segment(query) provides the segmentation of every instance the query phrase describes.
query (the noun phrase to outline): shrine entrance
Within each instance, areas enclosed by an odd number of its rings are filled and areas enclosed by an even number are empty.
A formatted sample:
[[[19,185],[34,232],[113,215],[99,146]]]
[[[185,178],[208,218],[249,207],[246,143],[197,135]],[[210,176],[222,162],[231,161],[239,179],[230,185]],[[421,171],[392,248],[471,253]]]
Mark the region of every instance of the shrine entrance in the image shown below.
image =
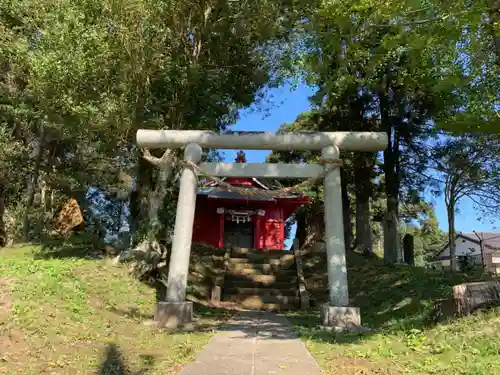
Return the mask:
[[[248,249],[253,247],[254,239],[254,226],[252,222],[238,222],[230,220],[226,220],[224,224],[224,246],[229,246],[233,247],[246,248]]]
[[[195,224],[199,175],[208,177],[232,196],[244,196],[244,201],[264,197],[268,200],[278,198],[285,193],[298,189],[300,185],[275,191],[243,188],[222,180],[221,178],[245,179],[252,178],[277,179],[305,179],[304,184],[323,180],[325,235],[329,298],[329,303],[320,307],[323,325],[342,330],[361,325],[359,308],[349,306],[346,254],[344,240],[344,230],[342,218],[342,200],[340,175],[340,151],[374,152],[385,150],[388,144],[388,134],[381,132],[315,132],[291,133],[227,132],[222,134],[206,131],[140,130],[136,133],[138,146],[142,148],[185,148],[180,181],[180,185],[168,274],[166,301],[157,302],[157,315],[164,326],[176,328],[192,321],[193,303],[185,300],[193,231]],[[315,164],[249,163],[202,163],[203,149],[242,149],[287,151],[296,150],[321,151],[321,159]],[[221,232],[226,220],[225,215],[226,207],[217,205],[222,202],[216,200],[217,204],[212,211],[219,215]],[[280,224],[282,218],[274,219],[269,218],[269,222],[257,220],[255,227]],[[207,191],[205,195],[209,201],[221,197],[222,191]],[[265,218],[267,208],[256,207],[248,209],[261,211]],[[242,241],[250,236],[238,233]],[[301,295],[305,291],[305,285],[299,285]],[[266,207],[276,205],[268,203]],[[198,227],[205,227],[202,222]]]
[[[304,194],[295,192],[285,193],[278,193],[271,187],[254,177],[224,177],[220,181],[222,185],[210,180],[200,182],[197,192],[192,239],[194,243],[204,244],[219,248],[230,246],[266,251],[273,250],[284,250],[285,234],[284,230],[285,222],[301,205],[310,204],[310,199]],[[247,166],[244,152],[240,151],[234,165]],[[252,192],[253,196],[244,195],[247,192]]]

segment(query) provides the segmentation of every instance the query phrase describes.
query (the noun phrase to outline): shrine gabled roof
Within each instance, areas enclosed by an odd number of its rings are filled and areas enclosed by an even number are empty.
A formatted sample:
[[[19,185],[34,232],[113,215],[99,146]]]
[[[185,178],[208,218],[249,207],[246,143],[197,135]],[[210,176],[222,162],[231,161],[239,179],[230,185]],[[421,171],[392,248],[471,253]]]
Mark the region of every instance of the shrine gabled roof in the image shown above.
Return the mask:
[[[269,187],[256,178],[245,178],[245,180],[249,180],[259,187],[266,190],[270,190]],[[210,181],[205,184],[202,186],[209,187],[214,187],[218,185],[217,183],[213,181]],[[220,179],[223,181],[225,181],[229,178],[225,177]]]
[[[265,196],[256,197],[252,196],[252,197],[233,192],[226,191],[216,187],[203,187],[199,188],[197,194],[206,196],[209,198],[221,199],[240,200],[251,200],[266,201],[275,202],[279,199],[286,199],[303,198],[302,195],[289,194],[285,194],[275,197],[263,197]]]
[[[299,194],[285,194],[274,197],[258,196],[249,196],[221,189],[216,181],[210,181],[198,187],[197,194],[200,195],[207,196],[208,198],[219,199],[253,201],[261,201],[276,202],[283,199],[297,199],[302,200],[304,199],[309,200],[306,196]],[[235,186],[241,187],[239,181],[243,180],[250,182],[254,187],[253,189],[258,191],[260,189],[264,191],[272,190],[270,188],[256,178],[253,177],[249,178],[248,177],[242,178],[226,177],[221,179],[223,181],[232,185],[234,183]],[[239,151],[235,163],[246,163],[246,159],[243,151]]]
[[[210,198],[222,199],[241,200],[249,200],[270,201],[276,201],[276,199],[268,197],[251,197],[242,195],[234,192],[230,192],[222,190],[216,187],[208,187],[204,188],[198,188],[198,195],[204,195]]]

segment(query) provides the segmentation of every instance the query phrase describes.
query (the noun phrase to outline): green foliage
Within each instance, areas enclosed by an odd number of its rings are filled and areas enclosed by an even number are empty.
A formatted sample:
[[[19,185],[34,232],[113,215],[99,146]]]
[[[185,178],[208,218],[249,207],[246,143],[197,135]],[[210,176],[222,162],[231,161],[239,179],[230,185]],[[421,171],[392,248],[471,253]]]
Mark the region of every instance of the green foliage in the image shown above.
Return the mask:
[[[240,108],[249,106],[264,97],[265,88],[279,84],[289,70],[294,28],[304,13],[306,4],[262,0],[238,2],[198,1],[134,1],[75,2],[64,0],[45,1],[33,0],[14,0],[4,2],[0,16],[0,64],[4,73],[0,79],[0,140],[1,146],[0,171],[8,170],[9,189],[5,198],[7,207],[30,191],[25,182],[32,179],[35,194],[43,183],[53,191],[72,197],[86,190],[90,185],[112,190],[117,186],[117,176],[121,171],[133,176],[137,166],[135,133],[138,128],[205,129],[218,131],[234,123]],[[41,143],[42,156],[38,164],[34,152]],[[141,185],[146,189],[154,189],[154,183]],[[19,149],[2,145],[23,145]],[[168,193],[171,197],[176,192],[169,187]],[[140,200],[149,195],[144,191]],[[22,197],[29,203],[33,198]]]
[[[468,272],[475,268],[475,257],[471,254],[469,253],[458,257],[458,263],[460,271],[464,272]]]
[[[440,181],[443,185],[445,200],[448,206],[453,206],[464,197],[472,199],[479,208],[498,215],[500,208],[499,188],[500,184],[500,160],[499,156],[500,144],[499,136],[494,135],[474,135],[455,137],[446,139],[435,146],[436,159],[434,163],[435,170],[439,175]]]
[[[401,190],[402,202],[400,209],[400,219],[403,223],[401,231],[411,234],[415,237],[415,254],[418,265],[422,265],[434,257],[444,244],[446,235],[439,230],[437,218],[433,208],[423,197],[421,193],[416,191],[419,185],[415,181],[415,174],[416,170],[413,168],[407,171],[402,169],[401,173],[407,173],[407,180],[403,178],[403,185]],[[370,194],[371,202],[370,218],[374,220],[372,224],[372,234],[374,240],[381,240],[382,236],[381,226],[375,220],[383,216],[386,206],[386,196],[384,190],[385,178],[380,173],[380,160],[368,173],[364,170],[361,172],[362,176],[374,186]],[[312,110],[312,111],[300,114],[294,122],[282,125],[279,131],[315,131],[324,130],[332,124],[327,121],[335,118],[326,111]],[[268,162],[295,163],[317,163],[320,157],[319,152],[301,151],[291,151],[273,151],[268,158]],[[344,167],[342,176],[348,195],[353,203],[349,208],[351,212],[351,217],[355,216],[355,196],[353,176],[356,172],[355,153],[341,153]],[[321,204],[323,200],[321,184],[305,190],[314,203]],[[307,217],[311,215],[316,217],[318,213],[308,206],[300,209],[297,215]],[[285,183],[291,185],[301,181],[287,181]],[[425,171],[427,166],[425,164],[419,168]],[[341,124],[341,113],[338,117],[339,124]],[[281,186],[284,182],[275,182]],[[412,156],[406,156],[409,160]],[[293,220],[288,224],[294,224]],[[349,101],[345,105],[349,105]]]
[[[367,195],[372,198],[372,206],[379,217],[386,210],[407,222],[416,221],[426,208],[422,206],[424,192],[439,188],[433,179],[428,179],[427,170],[432,166],[433,148],[428,146],[442,135],[442,128],[460,133],[465,131],[486,132],[498,128],[497,98],[500,49],[496,49],[496,14],[486,2],[465,2],[389,1],[381,3],[364,0],[351,2],[326,2],[319,4],[314,14],[303,27],[303,40],[300,64],[304,79],[319,88],[312,100],[315,110],[302,116],[292,125],[285,126],[290,130],[300,128],[306,130],[340,130],[385,131],[389,138],[389,146],[377,168],[372,168],[375,186],[367,179],[355,177],[368,174],[359,170],[369,159],[342,155],[344,160],[351,160],[352,169],[346,174],[354,177],[354,185],[349,181],[346,186],[353,188],[358,204]],[[437,231],[439,239],[419,241],[422,262],[441,242],[442,234]],[[272,157],[297,162],[315,159],[310,155],[287,152]],[[387,251],[387,257],[395,253]],[[397,241],[391,236],[390,241]]]

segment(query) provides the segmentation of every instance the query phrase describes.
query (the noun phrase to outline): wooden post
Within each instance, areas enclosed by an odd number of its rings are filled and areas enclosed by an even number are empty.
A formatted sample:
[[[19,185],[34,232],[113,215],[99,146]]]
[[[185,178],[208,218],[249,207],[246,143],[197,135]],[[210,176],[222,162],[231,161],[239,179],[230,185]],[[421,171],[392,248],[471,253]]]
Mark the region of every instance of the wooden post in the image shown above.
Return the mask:
[[[224,234],[225,214],[225,210],[223,207],[219,207],[218,209],[217,207],[217,213],[219,216],[219,234],[218,247],[220,248],[224,247]]]

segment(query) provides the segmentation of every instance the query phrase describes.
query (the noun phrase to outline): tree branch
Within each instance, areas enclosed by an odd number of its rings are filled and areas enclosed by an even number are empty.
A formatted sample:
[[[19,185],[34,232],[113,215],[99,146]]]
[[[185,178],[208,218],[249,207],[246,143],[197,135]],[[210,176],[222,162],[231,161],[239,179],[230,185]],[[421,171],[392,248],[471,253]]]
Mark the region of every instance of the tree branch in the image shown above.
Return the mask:
[[[173,153],[171,149],[167,149],[164,153],[161,158],[159,158],[152,156],[149,150],[150,149],[143,149],[142,152],[143,153],[142,157],[147,161],[157,167],[165,167],[172,163],[173,155],[172,156]]]
[[[448,14],[444,14],[436,17],[424,19],[419,20],[411,21],[405,18],[411,13],[417,13],[425,9],[419,9],[419,10],[407,12],[401,19],[402,23],[392,24],[369,24],[368,26],[380,28],[389,28],[398,25],[402,24],[404,26],[413,26],[425,24],[433,22],[444,21],[450,18],[469,13],[473,10],[470,9],[458,12]],[[495,9],[487,7],[482,10],[486,11]]]

